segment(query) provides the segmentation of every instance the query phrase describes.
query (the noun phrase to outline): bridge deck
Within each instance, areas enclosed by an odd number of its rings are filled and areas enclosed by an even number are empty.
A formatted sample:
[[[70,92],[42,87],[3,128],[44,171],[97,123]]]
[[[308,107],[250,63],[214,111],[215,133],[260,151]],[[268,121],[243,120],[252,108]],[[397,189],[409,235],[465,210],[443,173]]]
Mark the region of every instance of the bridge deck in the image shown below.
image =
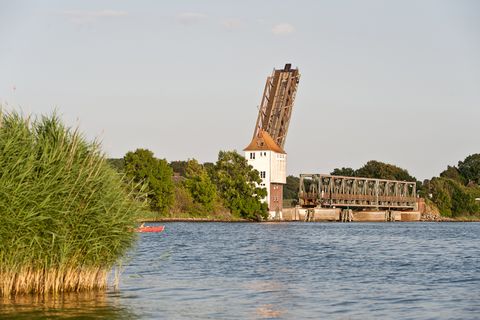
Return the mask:
[[[357,177],[336,176],[321,174],[300,174],[299,205],[306,207],[318,206],[323,207],[354,207],[359,208],[363,207],[368,208],[393,208],[402,210],[410,210],[415,208],[416,204],[416,186],[415,182],[400,181]]]

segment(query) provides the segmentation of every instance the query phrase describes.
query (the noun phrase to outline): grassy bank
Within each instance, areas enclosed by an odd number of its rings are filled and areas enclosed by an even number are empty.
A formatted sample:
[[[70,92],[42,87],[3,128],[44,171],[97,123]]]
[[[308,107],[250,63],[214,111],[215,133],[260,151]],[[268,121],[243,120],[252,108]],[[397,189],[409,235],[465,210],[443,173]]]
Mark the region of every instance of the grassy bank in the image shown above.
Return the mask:
[[[76,131],[65,128],[55,116],[32,120],[13,113],[2,112],[0,116],[0,295],[7,296],[24,293],[62,292],[101,289],[105,287],[107,274],[119,259],[131,246],[135,238],[132,228],[136,225],[141,202],[133,199],[134,195],[127,192],[121,178],[107,163],[97,144],[88,142]]]
[[[175,217],[171,218],[164,218],[142,219],[138,220],[141,222],[155,223],[156,222],[257,222],[259,221],[255,221],[243,219],[239,218],[240,219],[233,219],[211,218],[207,218],[181,217]]]
[[[245,221],[249,221],[241,217],[233,215],[227,211],[223,211],[207,213],[198,212],[196,213],[179,212],[159,213],[154,212],[150,211],[144,211],[140,216],[139,221],[144,222],[176,221],[201,221],[226,222]]]

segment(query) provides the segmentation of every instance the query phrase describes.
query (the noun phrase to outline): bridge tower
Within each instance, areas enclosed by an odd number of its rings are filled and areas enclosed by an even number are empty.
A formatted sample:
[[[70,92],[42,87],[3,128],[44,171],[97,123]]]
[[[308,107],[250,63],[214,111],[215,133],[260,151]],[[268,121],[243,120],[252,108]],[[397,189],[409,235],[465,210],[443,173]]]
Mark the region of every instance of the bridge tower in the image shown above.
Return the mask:
[[[269,218],[282,218],[282,212],[283,186],[286,182],[286,165],[287,155],[283,148],[285,144],[290,120],[300,76],[299,69],[291,69],[291,64],[286,64],[283,69],[274,69],[271,75],[267,78],[251,143],[244,150],[246,158],[249,164],[259,171],[262,179],[261,186],[267,188],[267,196],[265,200],[268,204]]]

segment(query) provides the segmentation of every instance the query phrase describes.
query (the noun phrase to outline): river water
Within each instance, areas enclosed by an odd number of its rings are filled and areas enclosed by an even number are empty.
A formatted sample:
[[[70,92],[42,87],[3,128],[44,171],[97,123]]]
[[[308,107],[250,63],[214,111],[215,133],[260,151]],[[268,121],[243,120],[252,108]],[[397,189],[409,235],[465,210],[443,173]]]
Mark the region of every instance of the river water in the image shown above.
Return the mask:
[[[480,223],[166,223],[164,233],[140,234],[138,243],[125,263],[121,279],[120,291],[103,294],[68,295],[62,298],[41,300],[27,297],[13,301],[4,301],[1,307],[0,317],[22,319],[58,318],[151,319],[414,319],[480,319]]]

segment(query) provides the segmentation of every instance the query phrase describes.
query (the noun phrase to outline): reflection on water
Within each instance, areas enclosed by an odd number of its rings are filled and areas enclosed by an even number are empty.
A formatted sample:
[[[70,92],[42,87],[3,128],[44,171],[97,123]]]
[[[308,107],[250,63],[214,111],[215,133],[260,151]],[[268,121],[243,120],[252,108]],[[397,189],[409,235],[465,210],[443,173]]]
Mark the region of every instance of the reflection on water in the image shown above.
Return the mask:
[[[56,296],[52,295],[43,296],[27,295],[16,297],[11,299],[5,298],[0,298],[0,317],[7,319],[62,319],[66,318],[73,319],[88,319],[92,318],[99,319],[137,319],[138,317],[129,309],[121,306],[118,295],[97,292],[93,293],[70,293]]]
[[[276,306],[275,306],[268,304],[267,304],[259,306],[256,310],[256,314],[257,314],[259,318],[277,318],[281,316],[285,311],[276,309]]]
[[[164,233],[141,234],[136,247],[125,262],[118,293],[90,294],[73,294],[47,299],[28,297],[0,301],[0,317],[23,319],[53,319],[57,318],[106,319],[378,319],[480,319],[480,223],[271,223],[267,224],[227,223],[167,223]]]

